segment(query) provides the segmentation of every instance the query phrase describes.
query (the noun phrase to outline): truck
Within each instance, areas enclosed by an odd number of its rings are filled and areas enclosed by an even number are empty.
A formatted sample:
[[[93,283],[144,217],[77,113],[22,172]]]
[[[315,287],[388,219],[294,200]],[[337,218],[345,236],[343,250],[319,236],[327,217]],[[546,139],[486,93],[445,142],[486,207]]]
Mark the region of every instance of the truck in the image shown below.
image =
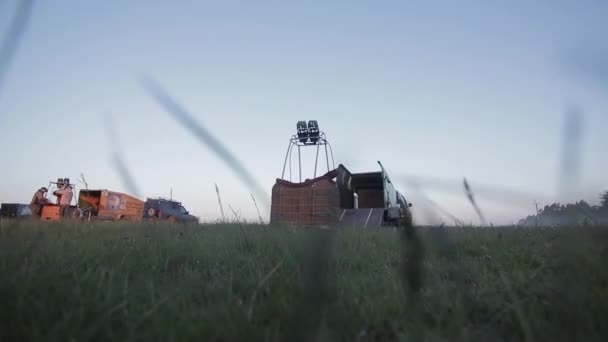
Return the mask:
[[[144,202],[130,195],[123,193],[105,189],[91,190],[86,190],[80,190],[78,198],[77,213],[78,218],[88,220],[94,219],[98,220],[129,221],[142,221],[144,210]]]
[[[31,218],[31,213],[30,208],[28,204],[16,203],[2,203],[0,206],[0,217],[5,218],[11,218],[18,219]]]
[[[170,222],[191,223],[198,223],[199,221],[198,217],[191,215],[188,210],[185,209],[181,202],[175,201],[173,199],[157,198],[147,198],[144,204],[144,220],[166,220]]]
[[[411,205],[399,191],[397,191],[382,164],[378,161],[381,170],[374,172],[352,173],[343,164],[321,176],[298,183],[277,178],[272,190],[271,209],[271,224],[322,225],[355,226],[366,228],[375,228],[383,226],[396,226],[402,224],[412,224]]]

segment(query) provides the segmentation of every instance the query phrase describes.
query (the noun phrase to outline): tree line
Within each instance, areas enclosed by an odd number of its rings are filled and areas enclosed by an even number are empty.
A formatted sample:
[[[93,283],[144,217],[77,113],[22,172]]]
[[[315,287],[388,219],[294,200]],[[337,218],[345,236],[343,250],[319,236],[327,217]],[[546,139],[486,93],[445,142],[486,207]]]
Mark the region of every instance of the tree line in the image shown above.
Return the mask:
[[[585,226],[598,225],[608,225],[608,190],[599,195],[600,201],[599,205],[591,205],[583,200],[573,203],[564,204],[556,203],[548,205],[541,209],[534,215],[530,215],[519,221],[518,225],[525,226],[546,226],[581,225]]]

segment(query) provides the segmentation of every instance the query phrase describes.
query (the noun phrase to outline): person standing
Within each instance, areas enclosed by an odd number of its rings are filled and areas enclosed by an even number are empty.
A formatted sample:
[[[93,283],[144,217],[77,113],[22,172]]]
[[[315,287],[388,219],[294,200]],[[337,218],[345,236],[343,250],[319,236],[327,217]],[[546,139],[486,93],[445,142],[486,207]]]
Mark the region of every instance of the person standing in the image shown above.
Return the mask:
[[[48,191],[46,187],[41,187],[40,189],[36,191],[32,198],[29,205],[32,216],[39,217],[41,213],[40,213],[42,205],[50,203],[50,202],[45,196],[46,192]]]
[[[73,195],[72,185],[64,183],[58,184],[59,188],[52,193],[57,197],[57,205],[59,203],[61,216],[64,217],[72,201]]]

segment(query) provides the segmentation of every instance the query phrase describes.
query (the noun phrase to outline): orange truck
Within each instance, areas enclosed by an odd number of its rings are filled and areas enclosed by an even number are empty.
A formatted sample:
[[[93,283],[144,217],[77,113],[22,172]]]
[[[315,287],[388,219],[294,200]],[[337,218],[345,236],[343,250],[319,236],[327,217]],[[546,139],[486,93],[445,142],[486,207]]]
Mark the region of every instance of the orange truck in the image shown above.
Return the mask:
[[[108,220],[117,221],[121,220],[130,221],[141,221],[143,216],[144,202],[134,197],[124,193],[112,191],[104,189],[98,190],[80,190],[76,206],[69,206],[62,216],[60,206],[56,204],[43,204],[40,219],[50,221],[58,221],[63,219],[96,220]]]
[[[134,197],[124,193],[103,189],[101,190],[80,190],[78,200],[78,209],[80,218],[88,220],[92,219],[105,220],[114,220],[141,221],[143,216],[144,208],[144,202]]]

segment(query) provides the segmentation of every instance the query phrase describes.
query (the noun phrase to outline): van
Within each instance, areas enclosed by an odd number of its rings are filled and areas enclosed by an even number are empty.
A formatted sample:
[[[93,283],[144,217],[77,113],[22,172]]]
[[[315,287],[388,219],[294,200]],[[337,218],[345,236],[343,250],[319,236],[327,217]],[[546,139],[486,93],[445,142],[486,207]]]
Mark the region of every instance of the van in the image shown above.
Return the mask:
[[[93,219],[118,221],[116,220],[140,221],[142,220],[144,209],[144,202],[134,197],[124,193],[104,189],[100,190],[80,190],[78,200],[79,217],[88,220]]]

